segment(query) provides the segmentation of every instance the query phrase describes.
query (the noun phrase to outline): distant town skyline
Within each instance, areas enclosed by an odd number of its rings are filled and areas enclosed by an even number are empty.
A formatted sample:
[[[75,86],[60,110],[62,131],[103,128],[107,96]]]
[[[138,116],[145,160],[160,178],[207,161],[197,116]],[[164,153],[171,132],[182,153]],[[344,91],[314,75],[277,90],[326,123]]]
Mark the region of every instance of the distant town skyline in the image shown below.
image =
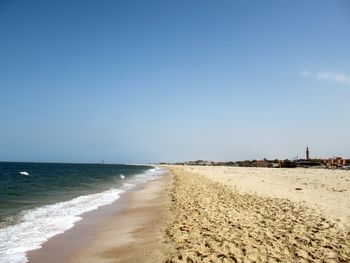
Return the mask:
[[[123,163],[173,162],[198,159],[227,161],[231,160],[289,158],[304,156],[304,148],[309,145],[311,158],[338,156],[350,159],[350,3],[346,1],[201,1],[60,1],[0,1],[0,160],[15,161],[90,162]]]

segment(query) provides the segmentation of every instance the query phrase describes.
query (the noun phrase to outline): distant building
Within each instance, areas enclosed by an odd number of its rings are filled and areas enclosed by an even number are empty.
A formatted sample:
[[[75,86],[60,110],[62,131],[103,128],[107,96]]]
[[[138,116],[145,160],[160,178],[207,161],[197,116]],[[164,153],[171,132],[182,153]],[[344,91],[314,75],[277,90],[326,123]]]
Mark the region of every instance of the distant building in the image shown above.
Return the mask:
[[[241,167],[282,168],[294,168],[298,167],[305,168],[313,167],[320,168],[343,169],[350,169],[350,159],[344,159],[340,157],[335,157],[326,159],[316,158],[310,158],[310,151],[308,146],[306,146],[305,153],[305,159],[300,159],[297,157],[291,160],[287,159],[283,160],[276,159],[272,160],[269,160],[265,158],[261,160],[256,160],[228,161],[213,161],[203,160],[187,161],[174,163],[162,162],[161,164],[191,165],[210,166],[228,166]]]
[[[347,164],[346,160],[340,157],[335,157],[333,158],[328,159],[324,159],[323,158],[322,163],[326,168],[339,168],[347,165]]]

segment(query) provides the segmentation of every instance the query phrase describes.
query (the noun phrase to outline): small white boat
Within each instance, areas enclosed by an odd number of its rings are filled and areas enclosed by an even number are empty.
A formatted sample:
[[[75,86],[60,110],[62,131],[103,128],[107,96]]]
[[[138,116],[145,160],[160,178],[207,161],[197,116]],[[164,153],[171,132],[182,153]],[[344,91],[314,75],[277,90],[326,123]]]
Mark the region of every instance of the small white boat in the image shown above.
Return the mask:
[[[25,171],[19,172],[21,175],[29,176],[29,173]]]
[[[121,174],[120,177],[121,179],[125,179],[125,176]]]

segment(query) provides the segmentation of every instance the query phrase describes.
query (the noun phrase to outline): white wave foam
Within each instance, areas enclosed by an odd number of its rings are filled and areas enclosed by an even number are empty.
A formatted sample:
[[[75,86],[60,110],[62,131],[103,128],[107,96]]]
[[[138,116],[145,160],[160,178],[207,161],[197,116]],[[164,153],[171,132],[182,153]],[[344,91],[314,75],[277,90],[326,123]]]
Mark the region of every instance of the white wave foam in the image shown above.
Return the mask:
[[[82,219],[79,215],[89,211],[97,209],[98,207],[110,204],[119,198],[121,193],[125,192],[125,190],[133,188],[137,182],[144,182],[157,177],[164,173],[163,169],[156,167],[146,171],[145,173],[135,176],[135,180],[130,180],[130,183],[124,183],[122,189],[112,189],[99,193],[78,197],[69,201],[62,202],[37,208],[23,212],[23,216],[18,224],[13,225],[0,229],[0,261],[3,263],[20,263],[27,262],[26,251],[40,248],[42,244],[50,238],[67,230],[73,227],[76,222]]]
[[[58,234],[62,233],[73,226],[75,222],[81,220],[81,217],[79,217],[82,213],[96,209],[101,206],[109,204],[118,199],[123,190],[117,189],[113,189],[100,193],[78,197],[69,201],[63,202],[41,207],[31,210],[25,212],[20,223],[0,229],[0,254],[1,262],[6,263],[15,263],[26,262],[25,252],[29,250],[40,248],[42,243],[48,239]]]
[[[126,189],[130,189],[134,187],[135,185],[136,184],[127,183],[123,183],[122,188]]]
[[[142,181],[152,180],[164,174],[165,170],[159,167],[155,167],[146,171],[145,173],[137,175],[136,178],[145,179]]]

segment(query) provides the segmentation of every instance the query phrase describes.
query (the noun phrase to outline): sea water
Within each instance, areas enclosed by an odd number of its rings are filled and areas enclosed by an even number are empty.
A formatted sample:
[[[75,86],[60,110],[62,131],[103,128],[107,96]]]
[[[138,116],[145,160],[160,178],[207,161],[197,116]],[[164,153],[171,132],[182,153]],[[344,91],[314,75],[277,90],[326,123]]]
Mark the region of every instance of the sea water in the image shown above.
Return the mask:
[[[139,183],[154,179],[163,173],[162,169],[149,166],[131,165],[96,164],[69,164],[47,163],[20,163],[0,162],[0,262],[10,263],[26,262],[26,251],[40,248],[43,243],[50,238],[65,231],[74,226],[74,223],[81,219],[80,215],[84,213],[112,203],[118,199],[122,193],[132,188]]]

